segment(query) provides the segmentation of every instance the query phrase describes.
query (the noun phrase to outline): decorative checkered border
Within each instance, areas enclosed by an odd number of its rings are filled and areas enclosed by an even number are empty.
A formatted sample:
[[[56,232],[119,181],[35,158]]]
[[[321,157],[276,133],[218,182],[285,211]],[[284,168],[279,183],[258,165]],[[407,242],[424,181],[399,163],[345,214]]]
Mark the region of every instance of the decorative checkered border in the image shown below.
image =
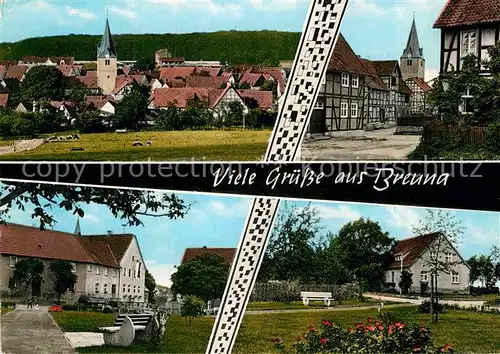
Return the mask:
[[[307,18],[284,96],[284,101],[280,108],[277,119],[265,157],[265,161],[294,161],[301,146],[319,91],[322,77],[326,74],[326,70],[337,40],[341,23],[349,0],[312,0]],[[261,265],[275,217],[279,207],[279,199],[269,198],[255,198],[248,216],[233,263],[230,274],[206,352],[208,354],[220,354],[231,353],[237,334]]]

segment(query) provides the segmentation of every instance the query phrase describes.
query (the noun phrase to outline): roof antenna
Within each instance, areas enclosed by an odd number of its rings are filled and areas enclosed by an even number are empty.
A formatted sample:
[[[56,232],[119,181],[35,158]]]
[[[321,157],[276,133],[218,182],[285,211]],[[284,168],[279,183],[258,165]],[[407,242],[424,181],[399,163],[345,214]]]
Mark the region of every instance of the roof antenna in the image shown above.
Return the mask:
[[[125,234],[125,227],[128,225],[126,224],[122,224],[123,230],[123,234]]]

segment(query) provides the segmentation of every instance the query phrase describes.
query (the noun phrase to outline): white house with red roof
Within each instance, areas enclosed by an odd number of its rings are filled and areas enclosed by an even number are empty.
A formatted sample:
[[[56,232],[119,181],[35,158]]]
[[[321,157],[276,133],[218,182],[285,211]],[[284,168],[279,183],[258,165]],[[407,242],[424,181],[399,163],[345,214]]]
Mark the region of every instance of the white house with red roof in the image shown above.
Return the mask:
[[[42,281],[33,284],[29,291],[31,295],[52,300],[56,298],[53,277],[49,267],[51,262],[58,260],[65,260],[72,263],[74,272],[78,278],[74,288],[67,292],[63,298],[67,302],[77,301],[81,295],[86,295],[93,301],[103,303],[110,300],[114,300],[134,306],[143,306],[146,301],[145,294],[145,264],[136,236],[131,234],[113,234],[109,232],[104,235],[80,235],[78,226],[74,234],[51,230],[41,231],[39,228],[10,223],[0,226],[0,291],[3,296],[17,295],[22,298],[24,294],[21,285],[13,282],[12,276],[16,263],[21,259],[30,257],[41,259],[45,268],[42,277]]]
[[[411,290],[414,292],[420,292],[420,283],[427,283],[430,288],[431,276],[431,268],[428,263],[437,261],[449,264],[450,273],[439,272],[435,281],[439,293],[468,293],[469,289],[470,273],[469,267],[458,251],[448,239],[440,233],[431,233],[400,240],[394,247],[391,252],[392,261],[385,271],[385,283],[399,291],[399,283],[401,279],[402,271],[409,271],[412,275],[412,285]]]

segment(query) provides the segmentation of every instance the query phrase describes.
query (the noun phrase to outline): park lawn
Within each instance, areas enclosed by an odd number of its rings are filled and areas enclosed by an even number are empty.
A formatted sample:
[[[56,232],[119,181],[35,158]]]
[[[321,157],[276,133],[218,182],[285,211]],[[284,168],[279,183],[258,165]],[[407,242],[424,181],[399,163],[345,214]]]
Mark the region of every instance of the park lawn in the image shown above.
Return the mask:
[[[89,161],[198,161],[206,160],[213,161],[256,161],[261,159],[265,152],[270,134],[270,130],[214,130],[212,131],[175,131],[153,132],[132,132],[124,134],[113,133],[81,134],[79,140],[58,141],[46,143],[34,149],[13,154],[0,155],[0,160],[64,161],[68,160]],[[132,143],[137,140],[141,141],[145,146],[133,147]],[[83,148],[83,151],[70,151],[71,148]],[[148,140],[152,140],[152,146],[146,146]]]
[[[233,353],[249,354],[258,353],[276,353],[270,339],[278,337],[284,338],[286,344],[290,345],[311,325],[319,326],[323,319],[328,319],[346,328],[371,317],[376,318],[377,310],[344,310],[342,311],[329,311],[311,312],[303,311],[295,313],[274,313],[245,316],[237,338]],[[500,351],[500,315],[482,313],[460,310],[447,310],[441,315],[437,324],[431,323],[430,315],[416,313],[416,307],[408,306],[391,308],[396,320],[419,324],[431,329],[434,335],[436,345],[450,344],[459,353],[488,353]],[[167,327],[165,338],[165,348],[161,352],[170,353],[204,353],[214,322],[214,317],[207,317],[194,319],[191,327],[186,319],[179,316],[172,316]],[[53,313],[57,323],[62,327],[70,328],[74,331],[84,328],[94,328],[112,323],[114,315],[91,313],[96,321],[90,325],[87,316],[83,313],[69,312]],[[155,351],[146,344],[142,343],[134,343],[132,347],[126,348],[102,347],[80,348],[80,353],[147,352]],[[86,325],[77,324],[81,318],[85,318]]]

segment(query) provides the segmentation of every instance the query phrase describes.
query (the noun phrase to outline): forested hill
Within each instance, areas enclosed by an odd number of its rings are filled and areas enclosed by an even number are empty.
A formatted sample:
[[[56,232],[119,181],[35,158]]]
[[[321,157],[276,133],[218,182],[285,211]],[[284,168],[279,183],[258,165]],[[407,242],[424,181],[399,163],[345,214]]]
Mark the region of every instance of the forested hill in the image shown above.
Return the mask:
[[[166,48],[171,52],[173,56],[183,57],[187,60],[223,60],[235,64],[243,63],[258,64],[270,61],[285,60],[293,60],[300,37],[300,33],[292,32],[266,31],[221,31],[210,33],[171,34],[126,34],[113,36],[117,49],[119,58],[126,60],[133,60],[141,58],[153,58],[156,50]],[[100,36],[82,35],[69,35],[65,36],[42,37],[26,39],[18,42],[0,44],[0,60],[18,60],[25,56],[72,56],[79,60],[95,60],[97,47],[100,41]]]

